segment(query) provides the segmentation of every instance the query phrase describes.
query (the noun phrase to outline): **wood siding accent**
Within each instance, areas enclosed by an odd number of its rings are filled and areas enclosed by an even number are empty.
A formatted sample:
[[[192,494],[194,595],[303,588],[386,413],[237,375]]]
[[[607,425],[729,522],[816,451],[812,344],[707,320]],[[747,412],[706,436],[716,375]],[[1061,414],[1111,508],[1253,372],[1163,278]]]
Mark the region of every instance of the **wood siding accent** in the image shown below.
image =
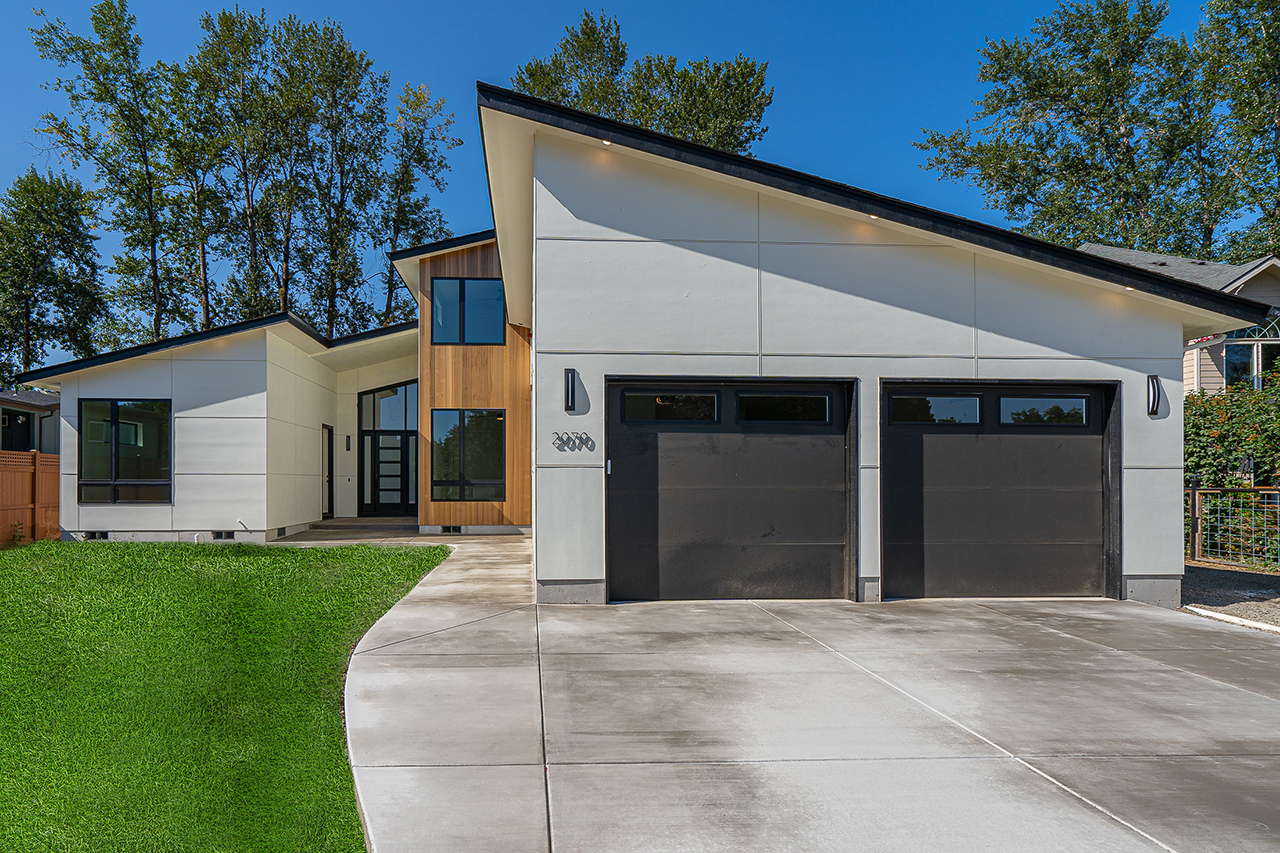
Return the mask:
[[[0,546],[11,544],[20,523],[23,540],[60,539],[59,516],[59,455],[31,452],[0,451]]]
[[[531,525],[532,507],[531,408],[531,348],[528,330],[508,324],[505,346],[452,345],[433,346],[430,339],[430,291],[432,278],[501,278],[496,242],[421,260],[419,271],[422,294],[420,306],[420,395],[420,470],[419,525]],[[506,476],[506,502],[430,501],[430,415],[432,408],[505,408]]]

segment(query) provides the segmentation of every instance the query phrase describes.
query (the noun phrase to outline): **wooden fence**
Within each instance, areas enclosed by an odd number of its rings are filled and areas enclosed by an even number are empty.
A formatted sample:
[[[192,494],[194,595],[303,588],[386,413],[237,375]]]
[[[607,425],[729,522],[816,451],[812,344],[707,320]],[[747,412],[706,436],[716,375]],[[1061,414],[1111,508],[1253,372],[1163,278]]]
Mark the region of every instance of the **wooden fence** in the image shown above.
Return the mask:
[[[0,546],[12,544],[19,523],[23,540],[60,539],[58,511],[59,497],[59,455],[34,452],[0,451]]]

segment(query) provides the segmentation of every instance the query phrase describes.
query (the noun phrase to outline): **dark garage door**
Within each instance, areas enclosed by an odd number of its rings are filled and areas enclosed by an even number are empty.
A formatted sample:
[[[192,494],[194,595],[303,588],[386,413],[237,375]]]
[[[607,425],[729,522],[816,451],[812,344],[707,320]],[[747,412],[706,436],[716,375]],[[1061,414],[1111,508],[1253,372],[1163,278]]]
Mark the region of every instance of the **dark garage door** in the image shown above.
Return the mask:
[[[847,396],[840,385],[678,384],[610,383],[607,393],[607,569],[610,600],[761,598],[829,598],[846,596],[847,464],[846,444]]]
[[[886,385],[883,396],[881,453],[883,598],[1098,595],[1104,594],[1104,397],[1102,389],[1008,385],[924,387]]]

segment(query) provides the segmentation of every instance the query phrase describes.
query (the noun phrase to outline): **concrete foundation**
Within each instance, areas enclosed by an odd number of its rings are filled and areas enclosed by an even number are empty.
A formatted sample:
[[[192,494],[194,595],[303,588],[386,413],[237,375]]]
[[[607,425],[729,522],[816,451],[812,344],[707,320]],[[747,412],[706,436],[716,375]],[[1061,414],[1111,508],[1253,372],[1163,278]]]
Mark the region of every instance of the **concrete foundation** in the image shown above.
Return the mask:
[[[1133,600],[1175,610],[1182,605],[1181,593],[1182,575],[1167,575],[1165,576],[1124,576],[1124,597],[1129,600]]]
[[[606,604],[605,582],[601,580],[538,580],[537,585],[537,603],[542,604]]]

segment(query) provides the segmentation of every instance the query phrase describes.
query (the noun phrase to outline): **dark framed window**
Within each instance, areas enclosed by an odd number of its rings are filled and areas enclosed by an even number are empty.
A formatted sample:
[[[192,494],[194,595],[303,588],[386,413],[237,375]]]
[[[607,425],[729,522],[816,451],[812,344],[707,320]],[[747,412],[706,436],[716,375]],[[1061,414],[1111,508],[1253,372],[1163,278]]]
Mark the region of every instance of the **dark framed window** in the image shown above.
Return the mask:
[[[623,397],[623,418],[628,421],[694,421],[715,422],[718,418],[718,395],[714,393],[659,394],[642,392],[624,392]]]
[[[1225,344],[1224,378],[1227,385],[1252,384],[1257,390],[1276,380],[1275,373],[1280,367],[1280,341],[1245,341],[1241,342],[1229,341]]]
[[[104,503],[150,503],[167,504],[172,502],[172,409],[170,400],[119,400],[83,399],[79,402],[79,502],[83,504]]]
[[[505,343],[506,324],[502,281],[498,279],[437,278],[432,280],[431,315],[433,344],[457,345],[462,344],[485,345],[500,345]]]
[[[788,422],[829,423],[831,415],[830,396],[826,394],[816,395],[748,393],[739,393],[737,399],[738,410],[737,415],[738,422]]]
[[[467,409],[433,409],[431,413],[431,465],[432,487],[431,496],[433,501],[505,501],[505,410]]]
[[[893,395],[890,401],[890,419],[892,423],[901,424],[919,423],[924,424],[979,424],[981,419],[981,397],[976,395],[954,396],[931,395],[927,396],[905,396]]]
[[[1000,424],[1005,425],[1087,425],[1087,397],[1000,397]]]

